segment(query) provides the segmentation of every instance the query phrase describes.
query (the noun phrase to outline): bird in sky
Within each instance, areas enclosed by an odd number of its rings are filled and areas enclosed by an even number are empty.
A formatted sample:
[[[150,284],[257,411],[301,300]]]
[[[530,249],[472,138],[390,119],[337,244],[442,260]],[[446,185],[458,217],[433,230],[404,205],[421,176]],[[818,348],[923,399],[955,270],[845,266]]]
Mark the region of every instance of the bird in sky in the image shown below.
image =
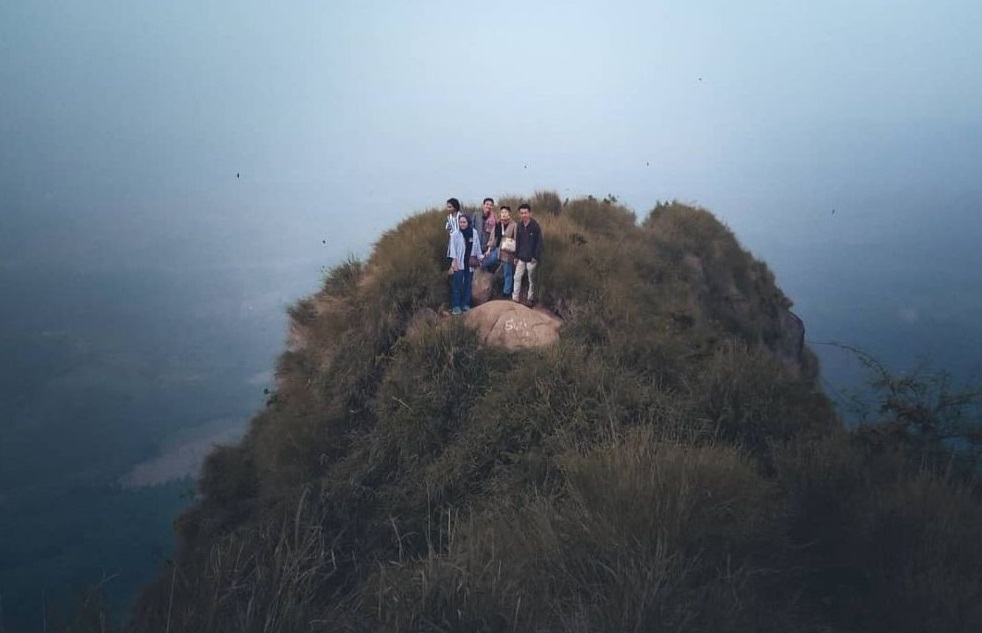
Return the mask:
[[[238,179],[240,178],[240,174],[238,171],[236,174],[236,178]]]

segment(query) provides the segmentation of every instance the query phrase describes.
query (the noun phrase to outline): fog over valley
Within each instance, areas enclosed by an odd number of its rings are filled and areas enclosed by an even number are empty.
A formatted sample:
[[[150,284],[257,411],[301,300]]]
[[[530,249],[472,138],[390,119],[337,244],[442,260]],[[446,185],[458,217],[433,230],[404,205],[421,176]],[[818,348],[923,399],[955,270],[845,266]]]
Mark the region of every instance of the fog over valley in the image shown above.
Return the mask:
[[[982,178],[982,3],[956,0],[852,3],[840,0],[813,6],[710,2],[695,6],[639,2],[501,3],[481,7],[438,0],[415,3],[305,2],[275,9],[250,0],[232,6],[191,3],[15,1],[0,5],[0,589],[3,624],[37,627],[42,601],[58,603],[103,578],[120,614],[173,549],[171,523],[194,496],[194,474],[212,445],[237,441],[274,389],[276,361],[286,344],[288,306],[319,289],[326,271],[350,258],[365,258],[382,234],[413,213],[442,206],[449,196],[475,206],[484,197],[554,191],[562,198],[613,196],[643,220],[657,201],[677,200],[710,209],[772,272],[804,323],[830,394],[860,388],[865,377],[853,355],[827,342],[856,346],[903,373],[923,359],[967,382],[982,377]]]

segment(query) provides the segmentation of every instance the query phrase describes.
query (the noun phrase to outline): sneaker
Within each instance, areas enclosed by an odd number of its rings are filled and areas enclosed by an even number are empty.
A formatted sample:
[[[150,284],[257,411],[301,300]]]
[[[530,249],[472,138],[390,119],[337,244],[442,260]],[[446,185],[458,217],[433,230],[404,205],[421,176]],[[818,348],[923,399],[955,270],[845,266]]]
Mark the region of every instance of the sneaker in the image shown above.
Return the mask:
[[[467,306],[463,307],[463,312],[467,312],[467,311],[471,310],[471,308],[470,306]]]
[[[452,316],[453,315],[458,315],[462,314],[462,310],[458,307],[454,307],[451,311]]]

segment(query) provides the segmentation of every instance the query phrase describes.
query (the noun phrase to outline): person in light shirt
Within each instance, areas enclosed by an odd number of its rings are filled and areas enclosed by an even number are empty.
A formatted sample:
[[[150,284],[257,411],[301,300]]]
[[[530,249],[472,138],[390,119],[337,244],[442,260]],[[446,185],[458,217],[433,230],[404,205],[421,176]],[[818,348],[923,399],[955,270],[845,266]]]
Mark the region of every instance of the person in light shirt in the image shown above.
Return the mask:
[[[475,229],[470,226],[470,222],[466,215],[460,214],[457,218],[458,228],[450,234],[448,246],[448,256],[451,260],[449,271],[452,275],[451,302],[451,313],[456,316],[470,309],[473,271],[471,258],[480,261],[480,242]]]
[[[515,245],[515,238],[517,226],[511,219],[511,208],[503,204],[500,208],[500,221],[497,227],[498,231],[496,255],[501,264],[503,275],[503,294],[505,298],[512,297],[514,283]]]

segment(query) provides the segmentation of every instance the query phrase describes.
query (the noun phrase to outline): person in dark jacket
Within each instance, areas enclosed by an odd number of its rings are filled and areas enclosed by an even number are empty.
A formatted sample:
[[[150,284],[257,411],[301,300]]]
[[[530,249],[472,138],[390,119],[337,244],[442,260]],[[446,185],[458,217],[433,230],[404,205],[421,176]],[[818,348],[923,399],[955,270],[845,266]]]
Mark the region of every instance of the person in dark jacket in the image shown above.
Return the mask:
[[[529,306],[534,305],[535,289],[535,273],[543,252],[543,239],[540,226],[531,216],[531,210],[529,204],[521,204],[519,208],[520,221],[518,223],[516,233],[516,262],[512,300],[518,303],[523,278],[528,272],[528,283],[527,302]]]

